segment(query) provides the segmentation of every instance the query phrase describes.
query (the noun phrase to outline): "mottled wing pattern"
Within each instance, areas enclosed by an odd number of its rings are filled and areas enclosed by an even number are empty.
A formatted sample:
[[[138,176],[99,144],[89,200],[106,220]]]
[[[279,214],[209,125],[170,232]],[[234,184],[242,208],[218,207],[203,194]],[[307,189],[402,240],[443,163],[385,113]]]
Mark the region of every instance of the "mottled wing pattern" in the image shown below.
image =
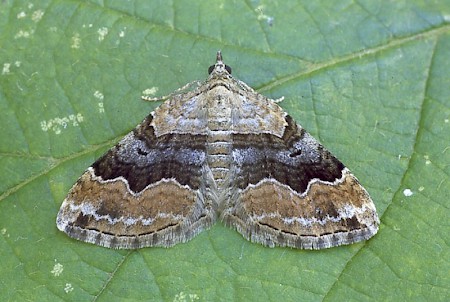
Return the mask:
[[[318,249],[353,243],[370,238],[377,232],[379,221],[374,205],[367,192],[345,166],[303,129],[294,122],[290,116],[286,116],[286,125],[282,137],[270,133],[254,135],[237,133],[233,135],[233,157],[235,165],[234,184],[236,188],[235,197],[230,199],[222,218],[226,224],[235,228],[247,239],[269,246],[285,246],[308,249]]]
[[[216,219],[215,208],[208,196],[212,179],[205,164],[205,135],[167,134],[156,137],[152,124],[153,112],[144,121],[86,170],[70,191],[63,203],[57,217],[57,227],[73,238],[111,248],[137,248],[147,246],[171,246],[177,243],[187,241],[204,229],[212,225]]]

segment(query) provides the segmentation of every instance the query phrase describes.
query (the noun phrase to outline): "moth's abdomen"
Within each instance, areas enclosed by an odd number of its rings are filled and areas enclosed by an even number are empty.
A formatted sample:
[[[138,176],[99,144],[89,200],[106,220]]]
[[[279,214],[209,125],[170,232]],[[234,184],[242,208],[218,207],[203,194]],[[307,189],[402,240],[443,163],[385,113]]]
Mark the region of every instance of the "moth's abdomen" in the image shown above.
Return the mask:
[[[207,137],[207,145],[206,149],[207,155],[207,161],[208,165],[212,172],[213,176],[218,188],[220,189],[224,188],[228,185],[226,180],[229,179],[230,167],[232,158],[231,155],[231,135],[223,131],[217,131],[211,130],[211,134]]]
[[[228,187],[228,182],[232,157],[232,138],[230,130],[232,127],[231,120],[232,122],[232,105],[230,99],[230,93],[226,88],[219,86],[210,91],[213,92],[210,98],[207,103],[208,105],[207,113],[208,117],[208,133],[206,147],[207,161],[208,165],[211,170],[218,189],[222,189]]]

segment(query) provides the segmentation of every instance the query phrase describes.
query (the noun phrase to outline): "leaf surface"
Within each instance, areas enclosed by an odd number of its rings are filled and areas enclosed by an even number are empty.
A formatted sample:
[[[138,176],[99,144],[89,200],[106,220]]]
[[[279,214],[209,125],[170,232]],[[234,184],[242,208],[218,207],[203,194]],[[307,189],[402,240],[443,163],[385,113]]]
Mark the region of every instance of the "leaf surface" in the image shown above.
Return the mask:
[[[48,0],[37,3],[26,1],[5,1],[0,4],[0,175],[0,248],[2,259],[0,269],[0,301],[233,301],[446,301],[450,295],[449,163],[450,111],[450,2],[433,3],[414,1],[238,1],[90,1]],[[319,251],[307,251],[284,248],[268,248],[248,242],[237,233],[218,223],[189,242],[170,248],[148,248],[131,251],[116,251],[76,241],[56,229],[55,218],[62,201],[73,183],[92,162],[140,122],[158,104],[139,101],[143,90],[148,89],[158,95],[165,95],[191,81],[205,79],[218,49],[222,50],[225,62],[233,68],[233,75],[271,98],[286,97],[281,106],[350,168],[371,194],[381,218],[380,232],[367,242]],[[405,189],[414,193],[406,197]]]

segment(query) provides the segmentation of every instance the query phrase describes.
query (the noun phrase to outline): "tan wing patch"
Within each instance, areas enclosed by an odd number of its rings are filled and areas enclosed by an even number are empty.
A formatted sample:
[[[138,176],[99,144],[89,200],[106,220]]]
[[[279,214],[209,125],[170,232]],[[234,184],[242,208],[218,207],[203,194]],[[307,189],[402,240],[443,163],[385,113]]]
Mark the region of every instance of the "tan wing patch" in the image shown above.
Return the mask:
[[[204,196],[198,191],[193,191],[186,186],[182,186],[174,180],[162,180],[149,186],[144,190],[137,194],[131,191],[124,179],[103,181],[94,175],[93,169],[89,168],[80,178],[71,190],[62,205],[58,216],[57,225],[60,230],[64,231],[74,238],[107,247],[136,248],[147,246],[170,246],[190,239],[201,231],[214,223],[216,217],[211,204],[205,204]]]

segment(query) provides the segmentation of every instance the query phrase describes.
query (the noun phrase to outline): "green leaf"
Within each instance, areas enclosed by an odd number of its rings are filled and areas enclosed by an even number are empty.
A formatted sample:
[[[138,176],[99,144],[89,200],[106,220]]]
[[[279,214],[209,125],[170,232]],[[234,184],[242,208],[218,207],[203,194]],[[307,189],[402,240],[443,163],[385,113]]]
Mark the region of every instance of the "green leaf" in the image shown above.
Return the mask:
[[[449,161],[450,113],[450,2],[390,1],[191,1],[87,1],[51,0],[35,1],[3,1],[0,5],[0,205],[0,301],[120,301],[124,300],[209,301],[445,301],[450,295]],[[75,180],[93,161],[142,120],[158,104],[139,101],[143,90],[153,88],[160,95],[167,94],[188,82],[205,79],[218,49],[222,50],[225,62],[232,67],[235,76],[269,97],[286,96],[280,105],[349,167],[371,194],[381,218],[380,232],[367,242],[319,251],[307,251],[284,248],[271,249],[246,241],[236,232],[218,223],[189,242],[170,248],[148,248],[131,251],[116,251],[73,240],[55,228],[55,218],[62,201]],[[410,189],[414,194],[406,197],[404,189]]]

